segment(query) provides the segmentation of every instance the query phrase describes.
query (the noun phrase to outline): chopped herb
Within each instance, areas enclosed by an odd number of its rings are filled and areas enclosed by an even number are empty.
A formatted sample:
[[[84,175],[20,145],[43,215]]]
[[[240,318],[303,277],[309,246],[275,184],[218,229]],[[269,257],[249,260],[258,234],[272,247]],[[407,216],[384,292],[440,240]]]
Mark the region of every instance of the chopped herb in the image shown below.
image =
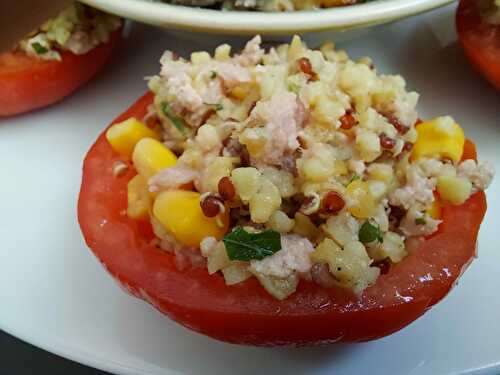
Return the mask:
[[[259,260],[272,255],[281,249],[281,236],[277,231],[271,230],[266,230],[259,233],[251,233],[247,232],[241,227],[235,227],[232,232],[226,235],[223,239],[229,259],[242,261]]]
[[[358,235],[359,240],[363,243],[371,243],[375,241],[381,242],[382,244],[383,240],[382,234],[378,225],[370,223],[367,219],[363,224],[360,229]]]
[[[217,76],[217,72],[213,70],[212,70],[210,74],[210,78],[213,79],[215,79]]]
[[[224,109],[224,108],[223,104],[219,103],[210,103],[204,102],[205,105],[209,106],[213,106],[213,107],[216,111],[220,111],[220,110]]]
[[[418,225],[425,225],[426,223],[426,222],[425,218],[421,217],[419,218],[415,218],[415,224]]]
[[[171,108],[168,103],[165,102],[161,104],[161,109],[164,115],[169,119],[172,124],[180,133],[185,134],[186,130],[186,128],[184,122],[181,118],[174,114]]]
[[[346,186],[352,183],[353,181],[360,180],[361,178],[358,174],[354,173],[349,181]]]
[[[293,82],[289,82],[287,86],[288,91],[290,91],[296,94],[298,94],[301,88],[300,85],[297,84]]]
[[[39,55],[41,55],[47,53],[49,50],[38,42],[33,42],[31,45],[34,51]]]

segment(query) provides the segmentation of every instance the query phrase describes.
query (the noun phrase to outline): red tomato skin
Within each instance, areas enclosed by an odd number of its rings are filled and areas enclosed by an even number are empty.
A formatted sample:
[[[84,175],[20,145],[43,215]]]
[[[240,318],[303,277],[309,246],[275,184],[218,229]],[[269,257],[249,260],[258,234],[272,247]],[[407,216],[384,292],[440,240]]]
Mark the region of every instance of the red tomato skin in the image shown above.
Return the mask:
[[[478,0],[461,0],[456,15],[456,24],[460,42],[466,55],[475,68],[500,91],[500,26],[491,25],[483,21],[479,13]]]
[[[84,55],[77,55],[67,51],[61,52],[62,61],[45,61],[28,56],[21,52],[11,52],[0,54],[0,117],[16,115],[54,104],[69,95],[87,82],[101,70],[112,55],[116,45],[121,37],[122,29],[120,28],[112,33],[108,42],[101,44]]]
[[[462,156],[462,160],[472,159],[477,160],[477,153],[475,144],[470,141],[471,140],[466,139],[464,146],[463,154]]]
[[[486,209],[485,194],[477,193],[461,206],[444,205],[443,222],[438,231],[400,263],[392,267],[389,273],[382,276],[359,297],[338,288],[325,289],[308,282],[301,282],[297,292],[284,301],[276,301],[253,279],[229,288],[220,275],[209,276],[205,269],[192,269],[180,271],[176,268],[174,256],[151,245],[151,230],[127,218],[122,212],[126,207],[126,183],[135,174],[132,170],[119,179],[112,176],[112,165],[119,158],[111,149],[102,133],[84,160],[82,185],[78,205],[78,218],[86,243],[115,279],[130,293],[149,302],[159,310],[184,326],[214,338],[232,343],[264,346],[287,345],[315,345],[340,341],[353,342],[365,341],[383,337],[399,330],[415,320],[446,295],[475,255],[478,230]],[[114,121],[118,122],[133,116],[141,119],[152,100],[152,94],[148,93]],[[467,143],[466,156],[475,157],[474,144]]]

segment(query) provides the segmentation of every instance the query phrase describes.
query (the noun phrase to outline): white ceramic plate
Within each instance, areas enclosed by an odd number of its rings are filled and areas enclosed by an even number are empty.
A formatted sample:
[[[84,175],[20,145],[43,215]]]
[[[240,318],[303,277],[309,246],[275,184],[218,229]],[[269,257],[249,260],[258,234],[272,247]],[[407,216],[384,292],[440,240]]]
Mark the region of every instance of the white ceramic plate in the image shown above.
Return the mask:
[[[163,27],[218,33],[245,34],[287,34],[329,30],[344,31],[384,23],[426,11],[449,3],[454,0],[382,0],[354,6],[333,8],[319,11],[304,11],[280,13],[221,11],[169,5],[148,0],[80,0],[83,2],[106,11],[139,21]]]
[[[211,48],[217,43],[181,45],[170,34],[139,25],[133,29],[128,43],[129,53],[121,53],[120,63],[108,68],[99,78],[59,105],[28,115],[0,121],[0,170],[2,174],[0,186],[0,266],[0,328],[44,349],[98,368],[121,374],[147,375],[200,374],[253,374],[258,373],[411,375],[432,374],[498,374],[500,370],[500,325],[498,321],[500,306],[500,253],[498,249],[500,221],[500,178],[495,181],[488,192],[489,210],[480,232],[479,257],[466,272],[460,283],[445,300],[409,327],[389,337],[369,343],[298,349],[284,348],[267,349],[237,346],[221,343],[192,332],[172,322],[148,305],[124,293],[112,280],[84,244],[76,220],[76,204],[84,154],[103,128],[146,89],[142,76],[154,74],[158,69],[157,61],[164,48],[176,46],[184,54],[194,49]],[[382,72],[399,72],[406,76],[410,87],[422,93],[421,114],[424,118],[441,114],[453,114],[479,146],[480,158],[491,160],[500,171],[498,103],[500,94],[492,89],[469,67],[455,41],[452,7],[385,27],[356,43],[344,45],[354,57],[371,54]]]

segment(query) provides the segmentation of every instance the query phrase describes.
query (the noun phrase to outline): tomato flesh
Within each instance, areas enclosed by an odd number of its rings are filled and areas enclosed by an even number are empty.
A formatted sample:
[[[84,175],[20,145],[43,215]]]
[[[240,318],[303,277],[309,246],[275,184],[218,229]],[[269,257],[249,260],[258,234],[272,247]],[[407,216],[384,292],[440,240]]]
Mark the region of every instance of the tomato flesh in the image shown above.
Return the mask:
[[[478,0],[461,0],[458,9],[456,19],[457,29],[460,41],[465,53],[474,66],[500,91],[500,26],[487,23],[480,15],[479,10]]]
[[[444,206],[443,221],[438,232],[424,242],[400,263],[394,266],[359,298],[339,288],[325,289],[304,281],[300,283],[297,292],[283,301],[274,300],[253,278],[234,286],[226,286],[221,275],[209,276],[205,268],[180,271],[176,268],[174,256],[151,245],[152,233],[144,224],[133,221],[121,213],[126,207],[126,184],[135,173],[131,170],[126,175],[117,178],[112,175],[112,164],[119,159],[107,142],[103,133],[89,151],[84,163],[82,183],[78,206],[78,219],[87,244],[112,275],[134,295],[146,300],[171,318],[189,328],[218,339],[234,343],[258,345],[308,345],[341,341],[365,341],[385,336],[402,328],[413,321],[446,295],[475,254],[478,230],[486,209],[485,194],[477,193],[461,206]],[[149,92],[114,122],[118,122],[133,116],[142,118],[153,97]],[[465,155],[475,158],[475,150],[472,143],[467,143]]]
[[[61,52],[62,61],[48,61],[31,57],[22,52],[11,52],[0,54],[0,117],[19,114],[50,105],[59,101],[73,92],[88,81],[101,70],[112,55],[114,48],[121,36],[121,28],[111,34],[109,41],[100,45],[83,55],[76,55],[67,51]]]

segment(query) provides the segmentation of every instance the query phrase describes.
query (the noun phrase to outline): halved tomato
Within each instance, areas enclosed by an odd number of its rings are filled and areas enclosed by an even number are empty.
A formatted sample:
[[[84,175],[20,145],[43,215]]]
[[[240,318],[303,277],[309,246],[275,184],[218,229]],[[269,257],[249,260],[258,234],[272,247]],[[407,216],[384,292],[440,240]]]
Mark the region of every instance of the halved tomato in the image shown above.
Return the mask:
[[[186,327],[218,339],[234,343],[271,346],[290,344],[298,345],[326,343],[340,341],[365,341],[388,335],[411,323],[446,295],[475,255],[477,234],[486,209],[485,194],[477,193],[461,206],[445,206],[443,210],[444,220],[438,233],[421,244],[419,248],[377,280],[376,284],[366,289],[360,298],[339,289],[325,289],[309,282],[301,282],[297,292],[284,301],[273,299],[253,278],[234,286],[226,286],[221,275],[208,275],[206,269],[192,269],[180,271],[176,268],[174,256],[151,245],[152,233],[147,224],[130,220],[124,213],[127,203],[127,183],[135,173],[132,169],[125,176],[113,177],[112,166],[120,158],[112,150],[103,133],[90,150],[84,162],[82,183],[78,206],[78,219],[87,244],[116,280],[134,295],[149,302],[159,310]],[[118,122],[133,116],[142,118],[153,98],[152,94],[146,94],[114,122]],[[467,157],[475,158],[475,149],[469,141],[466,152]]]
[[[76,55],[67,51],[61,52],[62,61],[48,61],[31,57],[21,52],[11,52],[0,54],[0,117],[14,115],[26,112],[55,103],[67,96],[84,84],[100,71],[111,56],[115,46],[120,39],[122,30],[120,28],[112,33],[108,42],[101,44],[84,55]]]
[[[466,55],[472,63],[496,88],[500,90],[500,25],[493,25],[487,22],[480,16],[479,7],[479,0],[461,0],[458,9],[456,17],[456,21],[459,38]]]

